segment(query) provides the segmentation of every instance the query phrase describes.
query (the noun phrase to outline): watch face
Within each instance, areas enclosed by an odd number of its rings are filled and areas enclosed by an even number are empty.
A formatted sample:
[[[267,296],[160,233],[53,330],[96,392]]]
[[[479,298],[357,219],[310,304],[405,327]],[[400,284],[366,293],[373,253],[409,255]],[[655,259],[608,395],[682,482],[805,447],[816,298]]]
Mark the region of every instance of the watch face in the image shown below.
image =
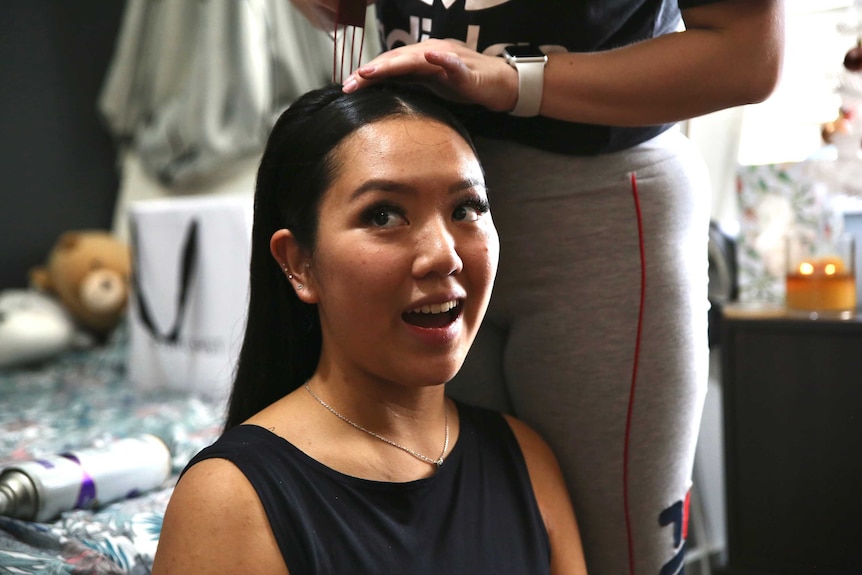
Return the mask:
[[[531,44],[529,45],[510,45],[505,48],[505,54],[511,57],[518,58],[542,58],[546,55],[536,46]]]

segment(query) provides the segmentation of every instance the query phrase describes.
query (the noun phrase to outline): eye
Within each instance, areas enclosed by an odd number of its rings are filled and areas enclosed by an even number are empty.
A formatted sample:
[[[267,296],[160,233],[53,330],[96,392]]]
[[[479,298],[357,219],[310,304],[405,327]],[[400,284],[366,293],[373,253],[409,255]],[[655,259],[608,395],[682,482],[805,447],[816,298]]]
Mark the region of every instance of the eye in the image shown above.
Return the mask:
[[[407,222],[402,210],[396,206],[388,205],[375,205],[367,210],[364,214],[363,218],[369,225],[379,228],[388,228],[407,224]]]
[[[489,212],[489,205],[487,201],[478,197],[472,198],[464,202],[457,206],[453,213],[453,221],[470,222],[478,220],[482,214]]]

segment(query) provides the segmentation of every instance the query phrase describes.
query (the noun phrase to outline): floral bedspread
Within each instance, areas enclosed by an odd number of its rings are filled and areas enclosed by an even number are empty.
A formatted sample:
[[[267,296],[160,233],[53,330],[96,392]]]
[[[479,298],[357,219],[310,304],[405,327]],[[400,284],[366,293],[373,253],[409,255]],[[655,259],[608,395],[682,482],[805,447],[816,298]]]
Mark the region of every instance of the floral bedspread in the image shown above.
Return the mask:
[[[37,523],[0,516],[0,574],[70,574],[85,573],[108,574],[122,573],[145,574],[150,572],[164,512],[178,474],[195,453],[216,439],[223,416],[223,405],[216,405],[202,398],[171,392],[144,394],[128,387],[126,377],[127,330],[121,325],[105,345],[82,351],[71,351],[41,366],[0,370],[0,468],[15,462],[87,447],[116,438],[150,432],[163,439],[171,447],[173,475],[157,490],[94,510],[67,511],[51,523]]]

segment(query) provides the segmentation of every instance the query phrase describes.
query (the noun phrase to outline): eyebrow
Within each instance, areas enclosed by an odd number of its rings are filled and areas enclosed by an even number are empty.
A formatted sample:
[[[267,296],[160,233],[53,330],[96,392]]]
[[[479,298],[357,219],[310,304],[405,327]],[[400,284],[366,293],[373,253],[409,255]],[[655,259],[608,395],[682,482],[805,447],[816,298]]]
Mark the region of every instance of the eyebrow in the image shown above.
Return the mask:
[[[411,194],[417,193],[417,189],[413,186],[407,185],[402,182],[388,179],[377,178],[368,180],[364,182],[351,193],[350,200],[355,200],[363,195],[372,191],[381,191],[390,193]],[[469,178],[458,181],[449,187],[449,193],[453,194],[467,189],[478,188],[487,191],[486,185],[479,180]]]

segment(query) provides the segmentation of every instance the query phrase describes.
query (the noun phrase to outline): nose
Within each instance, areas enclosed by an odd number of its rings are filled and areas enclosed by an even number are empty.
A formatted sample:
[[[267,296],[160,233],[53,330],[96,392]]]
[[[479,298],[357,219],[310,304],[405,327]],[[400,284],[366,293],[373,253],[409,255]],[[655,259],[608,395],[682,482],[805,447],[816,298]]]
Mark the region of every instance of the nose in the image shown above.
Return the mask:
[[[434,218],[423,226],[416,234],[416,255],[413,266],[413,273],[415,277],[420,278],[433,274],[448,276],[460,272],[463,268],[463,262],[458,252],[456,239],[446,222]]]

